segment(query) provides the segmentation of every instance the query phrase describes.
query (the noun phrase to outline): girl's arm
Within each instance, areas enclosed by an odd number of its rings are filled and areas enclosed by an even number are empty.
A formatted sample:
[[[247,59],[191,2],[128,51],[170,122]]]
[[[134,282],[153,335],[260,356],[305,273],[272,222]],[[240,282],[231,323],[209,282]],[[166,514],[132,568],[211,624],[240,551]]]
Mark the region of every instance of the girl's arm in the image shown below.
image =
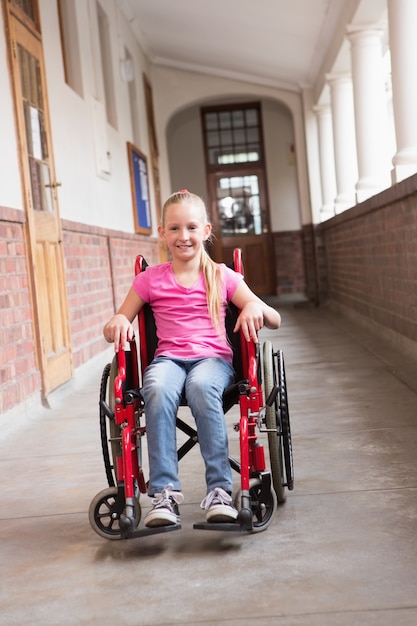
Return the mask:
[[[271,329],[275,329],[279,328],[281,321],[281,316],[276,310],[265,303],[257,296],[253,293],[245,282],[241,280],[232,298],[232,302],[241,310],[234,329],[234,333],[241,329],[246,340],[251,341],[258,342],[257,332],[264,326]]]
[[[131,323],[144,305],[145,302],[131,287],[123,303],[117,312],[106,324],[103,329],[103,334],[105,338],[109,343],[114,342],[114,346],[115,352],[118,352],[120,347],[124,350],[128,341],[133,339],[134,335],[134,330]]]

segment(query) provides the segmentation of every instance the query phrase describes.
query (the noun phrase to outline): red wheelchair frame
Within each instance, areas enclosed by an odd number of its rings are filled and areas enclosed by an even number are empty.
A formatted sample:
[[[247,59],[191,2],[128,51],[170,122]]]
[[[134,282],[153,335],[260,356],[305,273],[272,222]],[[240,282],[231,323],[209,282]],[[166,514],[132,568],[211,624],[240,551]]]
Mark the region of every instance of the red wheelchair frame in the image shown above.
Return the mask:
[[[240,462],[229,456],[230,466],[240,474],[240,489],[234,498],[238,512],[238,521],[230,523],[195,523],[195,529],[259,532],[269,527],[278,504],[285,500],[285,488],[293,489],[293,461],[285,374],[282,350],[275,353],[269,340],[263,344],[263,359],[259,343],[247,342],[241,332],[231,338],[235,354],[234,366],[237,371],[237,381],[224,391],[223,401],[225,414],[234,404],[239,403],[240,419],[234,427],[239,434]],[[142,467],[142,440],[147,428],[140,422],[146,410],[140,391],[140,380],[136,340],[132,340],[129,351],[120,350],[104,369],[100,391],[100,423],[103,455],[109,487],[98,493],[90,504],[89,515],[91,526],[100,536],[110,539],[137,537],[179,529],[180,524],[137,530],[142,515],[138,497],[148,491]],[[140,355],[140,368],[142,373],[152,358],[157,341],[150,307],[144,307],[138,317]],[[176,416],[177,427],[189,437],[178,451],[178,459],[182,458],[198,441],[198,432]],[[258,439],[257,430],[268,433],[269,456],[271,471],[267,471],[264,447]],[[243,274],[241,250],[234,250],[234,270]],[[146,270],[146,261],[138,255],[135,266],[135,274]],[[229,324],[232,329],[238,313],[236,307],[234,317]],[[262,384],[262,368],[265,379],[265,390]]]

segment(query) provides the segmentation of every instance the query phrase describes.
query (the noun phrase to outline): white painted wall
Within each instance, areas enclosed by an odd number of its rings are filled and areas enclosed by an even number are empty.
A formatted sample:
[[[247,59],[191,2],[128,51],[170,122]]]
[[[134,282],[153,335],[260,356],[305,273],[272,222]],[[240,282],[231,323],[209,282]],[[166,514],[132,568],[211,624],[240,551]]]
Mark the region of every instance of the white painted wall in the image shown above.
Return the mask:
[[[148,157],[149,149],[142,73],[149,73],[148,63],[123,15],[117,10],[115,0],[100,0],[103,9],[109,17],[112,46],[112,67],[116,99],[117,129],[104,121],[102,139],[110,154],[109,164],[111,172],[109,176],[98,175],[96,157],[97,144],[94,133],[94,126],[98,124],[96,101],[105,117],[102,79],[95,52],[94,43],[98,36],[96,18],[96,0],[90,0],[76,3],[83,76],[83,97],[79,95],[65,83],[56,5],[48,0],[41,0],[40,5],[53,141],[57,178],[63,184],[59,189],[60,214],[62,218],[93,225],[130,232],[134,230],[132,202],[127,156],[127,141],[134,143],[127,82],[122,79],[120,65],[127,46],[134,61],[134,77],[139,108],[137,112],[139,133],[139,149]],[[153,225],[156,230],[154,213]]]
[[[10,89],[11,81],[10,82],[6,43],[4,36],[0,35],[0,124],[0,206],[16,209],[22,209],[22,194],[18,156],[18,148],[16,138],[16,127],[13,106],[13,101]],[[4,33],[3,11],[0,11],[0,34]]]
[[[180,112],[171,119],[167,131],[168,155],[172,188],[173,191],[185,188],[201,196],[208,206],[208,196],[205,172],[204,151],[199,107],[193,106]]]
[[[297,173],[297,156],[295,148],[294,130],[291,113],[286,107],[274,100],[262,100],[262,109],[266,165],[269,194],[271,228],[272,232],[299,230],[301,226],[301,217]]]

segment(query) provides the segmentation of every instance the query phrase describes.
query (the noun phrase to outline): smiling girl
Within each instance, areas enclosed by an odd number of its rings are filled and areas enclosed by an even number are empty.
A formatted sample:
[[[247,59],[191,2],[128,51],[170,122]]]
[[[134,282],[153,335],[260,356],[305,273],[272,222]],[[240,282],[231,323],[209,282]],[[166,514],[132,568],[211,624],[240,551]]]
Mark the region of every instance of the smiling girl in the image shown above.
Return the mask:
[[[150,473],[148,492],[153,499],[153,507],[145,517],[145,526],[162,526],[179,523],[178,506],[183,500],[179,482],[176,437],[176,415],[184,391],[196,424],[201,452],[205,465],[206,495],[201,504],[208,522],[234,521],[237,517],[237,512],[232,503],[232,478],[228,455],[227,431],[222,406],[223,391],[233,380],[232,349],[228,342],[225,330],[225,316],[227,303],[231,301],[241,310],[233,332],[242,331],[246,340],[258,342],[257,333],[264,325],[272,329],[278,328],[281,320],[279,313],[267,305],[251,291],[240,275],[222,264],[217,264],[209,257],[204,245],[211,235],[211,228],[204,203],[200,197],[185,190],[172,194],[164,204],[159,236],[166,242],[172,261],[151,267],[136,276],[125,300],[116,314],[105,326],[103,332],[107,341],[113,342],[116,352],[134,337],[132,322],[145,303],[149,303],[154,313],[158,339],[158,345],[154,359],[145,371],[141,392],[145,402],[146,424]]]

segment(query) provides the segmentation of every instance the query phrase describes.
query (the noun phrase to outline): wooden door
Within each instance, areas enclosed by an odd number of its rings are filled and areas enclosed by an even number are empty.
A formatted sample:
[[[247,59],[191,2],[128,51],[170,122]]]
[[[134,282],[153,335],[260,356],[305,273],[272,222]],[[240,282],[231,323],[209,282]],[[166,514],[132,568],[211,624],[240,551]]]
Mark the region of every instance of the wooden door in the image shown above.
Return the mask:
[[[212,173],[209,177],[210,182],[211,214],[215,235],[214,242],[210,253],[216,261],[231,264],[233,257],[233,250],[237,247],[242,249],[245,279],[253,291],[258,295],[271,295],[275,293],[274,277],[274,257],[271,236],[269,232],[269,213],[267,208],[266,189],[263,168],[251,168],[245,172],[242,168],[221,173]]]
[[[14,90],[15,108],[19,141],[23,196],[26,213],[26,238],[38,362],[42,383],[42,396],[46,397],[48,393],[72,377],[72,359],[68,323],[67,297],[62,244],[62,236],[57,193],[58,184],[55,174],[50,135],[50,128],[41,36],[37,3],[28,1],[23,4],[14,0],[8,0],[5,15],[8,31],[9,57]]]

